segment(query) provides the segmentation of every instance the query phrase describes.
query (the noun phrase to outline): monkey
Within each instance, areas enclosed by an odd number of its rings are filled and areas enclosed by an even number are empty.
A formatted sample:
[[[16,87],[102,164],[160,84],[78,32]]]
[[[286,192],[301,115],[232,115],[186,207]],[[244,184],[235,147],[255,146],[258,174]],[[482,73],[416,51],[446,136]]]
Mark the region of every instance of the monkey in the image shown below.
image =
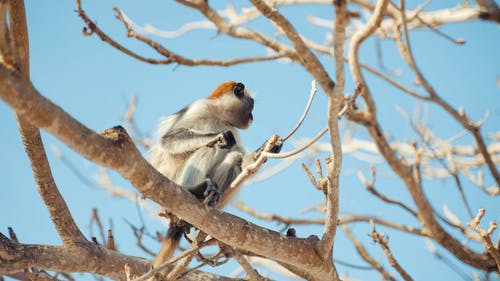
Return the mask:
[[[245,150],[241,143],[239,129],[244,130],[250,127],[253,120],[254,99],[241,82],[229,81],[221,84],[207,97],[195,101],[174,114],[166,117],[161,120],[157,130],[155,141],[149,152],[149,162],[162,174],[190,192],[200,200],[205,200],[207,204],[214,205],[220,197],[242,170],[246,166],[256,160],[264,145],[252,153],[246,154]],[[153,266],[157,266],[171,258],[180,241],[183,234],[190,226],[177,218],[172,218],[161,249],[154,261]],[[281,150],[281,144],[273,148],[272,152],[276,153]]]

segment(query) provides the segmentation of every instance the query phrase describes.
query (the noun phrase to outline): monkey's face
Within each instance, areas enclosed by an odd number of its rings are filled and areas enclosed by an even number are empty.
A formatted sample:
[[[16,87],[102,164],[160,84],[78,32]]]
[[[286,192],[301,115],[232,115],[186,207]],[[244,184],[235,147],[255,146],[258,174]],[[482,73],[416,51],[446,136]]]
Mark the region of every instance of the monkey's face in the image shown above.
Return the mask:
[[[213,103],[216,114],[224,121],[232,126],[242,129],[247,129],[253,121],[252,111],[254,106],[254,100],[245,88],[245,87],[242,83],[230,81],[222,84],[215,90],[209,98]]]

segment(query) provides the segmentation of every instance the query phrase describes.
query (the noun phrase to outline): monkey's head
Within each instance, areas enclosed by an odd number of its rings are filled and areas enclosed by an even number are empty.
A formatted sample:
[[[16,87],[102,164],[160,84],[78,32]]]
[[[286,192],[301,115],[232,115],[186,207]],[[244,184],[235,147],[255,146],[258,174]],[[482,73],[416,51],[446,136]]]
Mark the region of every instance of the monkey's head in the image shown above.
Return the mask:
[[[247,129],[253,121],[252,111],[254,106],[254,100],[245,88],[244,84],[233,81],[229,81],[221,84],[216,88],[208,98],[216,115],[221,119],[231,125],[240,129]]]

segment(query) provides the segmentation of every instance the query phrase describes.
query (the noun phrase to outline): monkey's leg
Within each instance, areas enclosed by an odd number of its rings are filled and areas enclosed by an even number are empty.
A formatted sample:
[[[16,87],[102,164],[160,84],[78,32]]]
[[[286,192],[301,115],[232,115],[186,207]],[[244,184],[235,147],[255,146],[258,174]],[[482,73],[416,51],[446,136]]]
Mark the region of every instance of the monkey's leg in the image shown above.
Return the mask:
[[[242,164],[243,158],[241,153],[237,151],[233,151],[228,153],[220,164],[214,166],[210,172],[209,177],[217,184],[219,191],[221,195],[227,189],[237,176],[241,173],[242,169]]]
[[[181,178],[179,184],[188,190],[198,198],[203,199],[210,195],[212,198],[209,203],[212,204],[216,202],[221,192],[219,184],[214,177],[213,171],[222,165],[227,157],[229,150],[216,147],[202,147],[193,153],[189,160],[187,162]]]
[[[219,193],[216,189],[216,185],[209,177],[209,173],[216,166],[224,160],[229,150],[215,147],[202,147],[194,152],[186,163],[182,176],[178,183],[199,198],[203,199],[214,189],[215,194],[212,195],[212,199],[218,199]],[[162,243],[162,247],[156,257],[153,266],[157,266],[169,260],[173,255],[180,242],[182,235],[186,228],[186,224],[184,221],[184,225],[180,225],[178,220],[172,219],[167,235]],[[213,204],[217,201],[213,202],[208,202]]]

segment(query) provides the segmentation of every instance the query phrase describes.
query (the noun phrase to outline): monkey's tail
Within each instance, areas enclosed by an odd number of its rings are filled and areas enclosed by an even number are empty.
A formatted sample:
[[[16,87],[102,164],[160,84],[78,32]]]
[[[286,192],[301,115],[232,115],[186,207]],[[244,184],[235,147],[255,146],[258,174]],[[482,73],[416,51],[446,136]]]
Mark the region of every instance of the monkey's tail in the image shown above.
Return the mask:
[[[184,233],[189,226],[189,224],[183,221],[178,220],[174,222],[170,223],[170,225],[166,235],[162,242],[162,246],[155,259],[153,263],[153,267],[156,267],[165,262],[169,260],[173,257],[175,251],[179,245],[182,237]]]

